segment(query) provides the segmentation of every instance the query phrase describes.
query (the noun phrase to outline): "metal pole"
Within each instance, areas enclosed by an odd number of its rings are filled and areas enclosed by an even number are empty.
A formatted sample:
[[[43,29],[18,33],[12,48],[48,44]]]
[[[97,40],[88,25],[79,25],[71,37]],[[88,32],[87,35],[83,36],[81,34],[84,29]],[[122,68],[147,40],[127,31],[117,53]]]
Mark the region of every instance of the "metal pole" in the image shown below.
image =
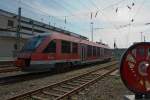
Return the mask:
[[[141,31],[141,41],[142,43],[142,38],[143,36],[142,35],[143,33]]]
[[[19,7],[18,10],[18,20],[17,33],[17,44],[16,42],[17,46],[17,51],[21,50],[20,49],[20,35],[21,23],[21,7]]]
[[[144,42],[146,42],[146,39],[144,35]]]
[[[91,22],[91,39],[93,42],[93,24],[95,23]]]
[[[49,27],[50,29],[51,22],[50,21],[51,17],[49,15]]]
[[[33,20],[31,21],[32,27],[32,34],[34,34],[34,24]]]

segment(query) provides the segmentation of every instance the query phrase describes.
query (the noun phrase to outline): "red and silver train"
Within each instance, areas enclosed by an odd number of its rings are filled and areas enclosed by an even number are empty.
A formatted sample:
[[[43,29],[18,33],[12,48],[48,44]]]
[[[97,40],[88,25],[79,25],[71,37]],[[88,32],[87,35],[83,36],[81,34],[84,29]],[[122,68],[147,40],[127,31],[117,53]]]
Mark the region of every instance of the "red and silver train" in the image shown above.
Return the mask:
[[[38,70],[45,69],[50,69],[55,68],[60,69],[65,67],[68,65],[72,65],[85,64],[99,61],[110,60],[112,56],[112,50],[106,45],[99,43],[92,42],[84,38],[81,38],[81,36],[69,35],[57,33],[53,33],[46,35],[42,35],[36,36],[30,39],[29,39],[20,52],[17,57],[17,61],[16,59],[15,64],[17,67],[21,67],[24,69],[36,70],[37,68]]]

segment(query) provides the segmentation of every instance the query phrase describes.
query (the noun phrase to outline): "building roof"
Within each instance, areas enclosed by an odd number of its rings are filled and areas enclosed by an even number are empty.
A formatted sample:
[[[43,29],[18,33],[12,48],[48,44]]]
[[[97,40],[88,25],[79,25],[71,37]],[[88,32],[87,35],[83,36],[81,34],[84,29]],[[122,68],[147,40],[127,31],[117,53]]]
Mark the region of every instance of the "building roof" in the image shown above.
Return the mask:
[[[69,35],[76,37],[79,37],[83,39],[88,40],[88,38],[86,37],[73,32],[71,32],[67,30],[62,29],[51,25],[46,24],[42,22],[37,21],[33,19],[22,16],[21,18],[21,22],[28,24],[32,24],[31,23],[35,25],[35,26],[42,27],[42,28],[54,31],[64,34]],[[0,15],[1,15],[9,17],[16,18],[19,16],[15,14],[4,10],[0,9]]]

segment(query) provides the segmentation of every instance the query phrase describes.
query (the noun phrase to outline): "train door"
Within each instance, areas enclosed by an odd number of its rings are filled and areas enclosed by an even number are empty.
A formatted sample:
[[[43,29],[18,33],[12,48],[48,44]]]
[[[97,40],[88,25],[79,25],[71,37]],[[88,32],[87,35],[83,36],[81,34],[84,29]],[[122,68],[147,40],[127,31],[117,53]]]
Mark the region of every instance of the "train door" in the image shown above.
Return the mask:
[[[81,54],[81,60],[84,61],[86,57],[86,46],[83,44],[81,44],[81,52],[80,50]]]

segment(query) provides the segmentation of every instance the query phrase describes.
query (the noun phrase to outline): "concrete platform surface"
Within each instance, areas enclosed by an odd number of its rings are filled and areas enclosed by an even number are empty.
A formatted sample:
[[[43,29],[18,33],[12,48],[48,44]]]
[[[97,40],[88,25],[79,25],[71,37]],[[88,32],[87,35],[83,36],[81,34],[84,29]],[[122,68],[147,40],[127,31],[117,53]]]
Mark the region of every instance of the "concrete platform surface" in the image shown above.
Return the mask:
[[[150,98],[148,99],[143,98],[141,99],[135,99],[135,95],[124,95],[124,100],[150,100]]]

